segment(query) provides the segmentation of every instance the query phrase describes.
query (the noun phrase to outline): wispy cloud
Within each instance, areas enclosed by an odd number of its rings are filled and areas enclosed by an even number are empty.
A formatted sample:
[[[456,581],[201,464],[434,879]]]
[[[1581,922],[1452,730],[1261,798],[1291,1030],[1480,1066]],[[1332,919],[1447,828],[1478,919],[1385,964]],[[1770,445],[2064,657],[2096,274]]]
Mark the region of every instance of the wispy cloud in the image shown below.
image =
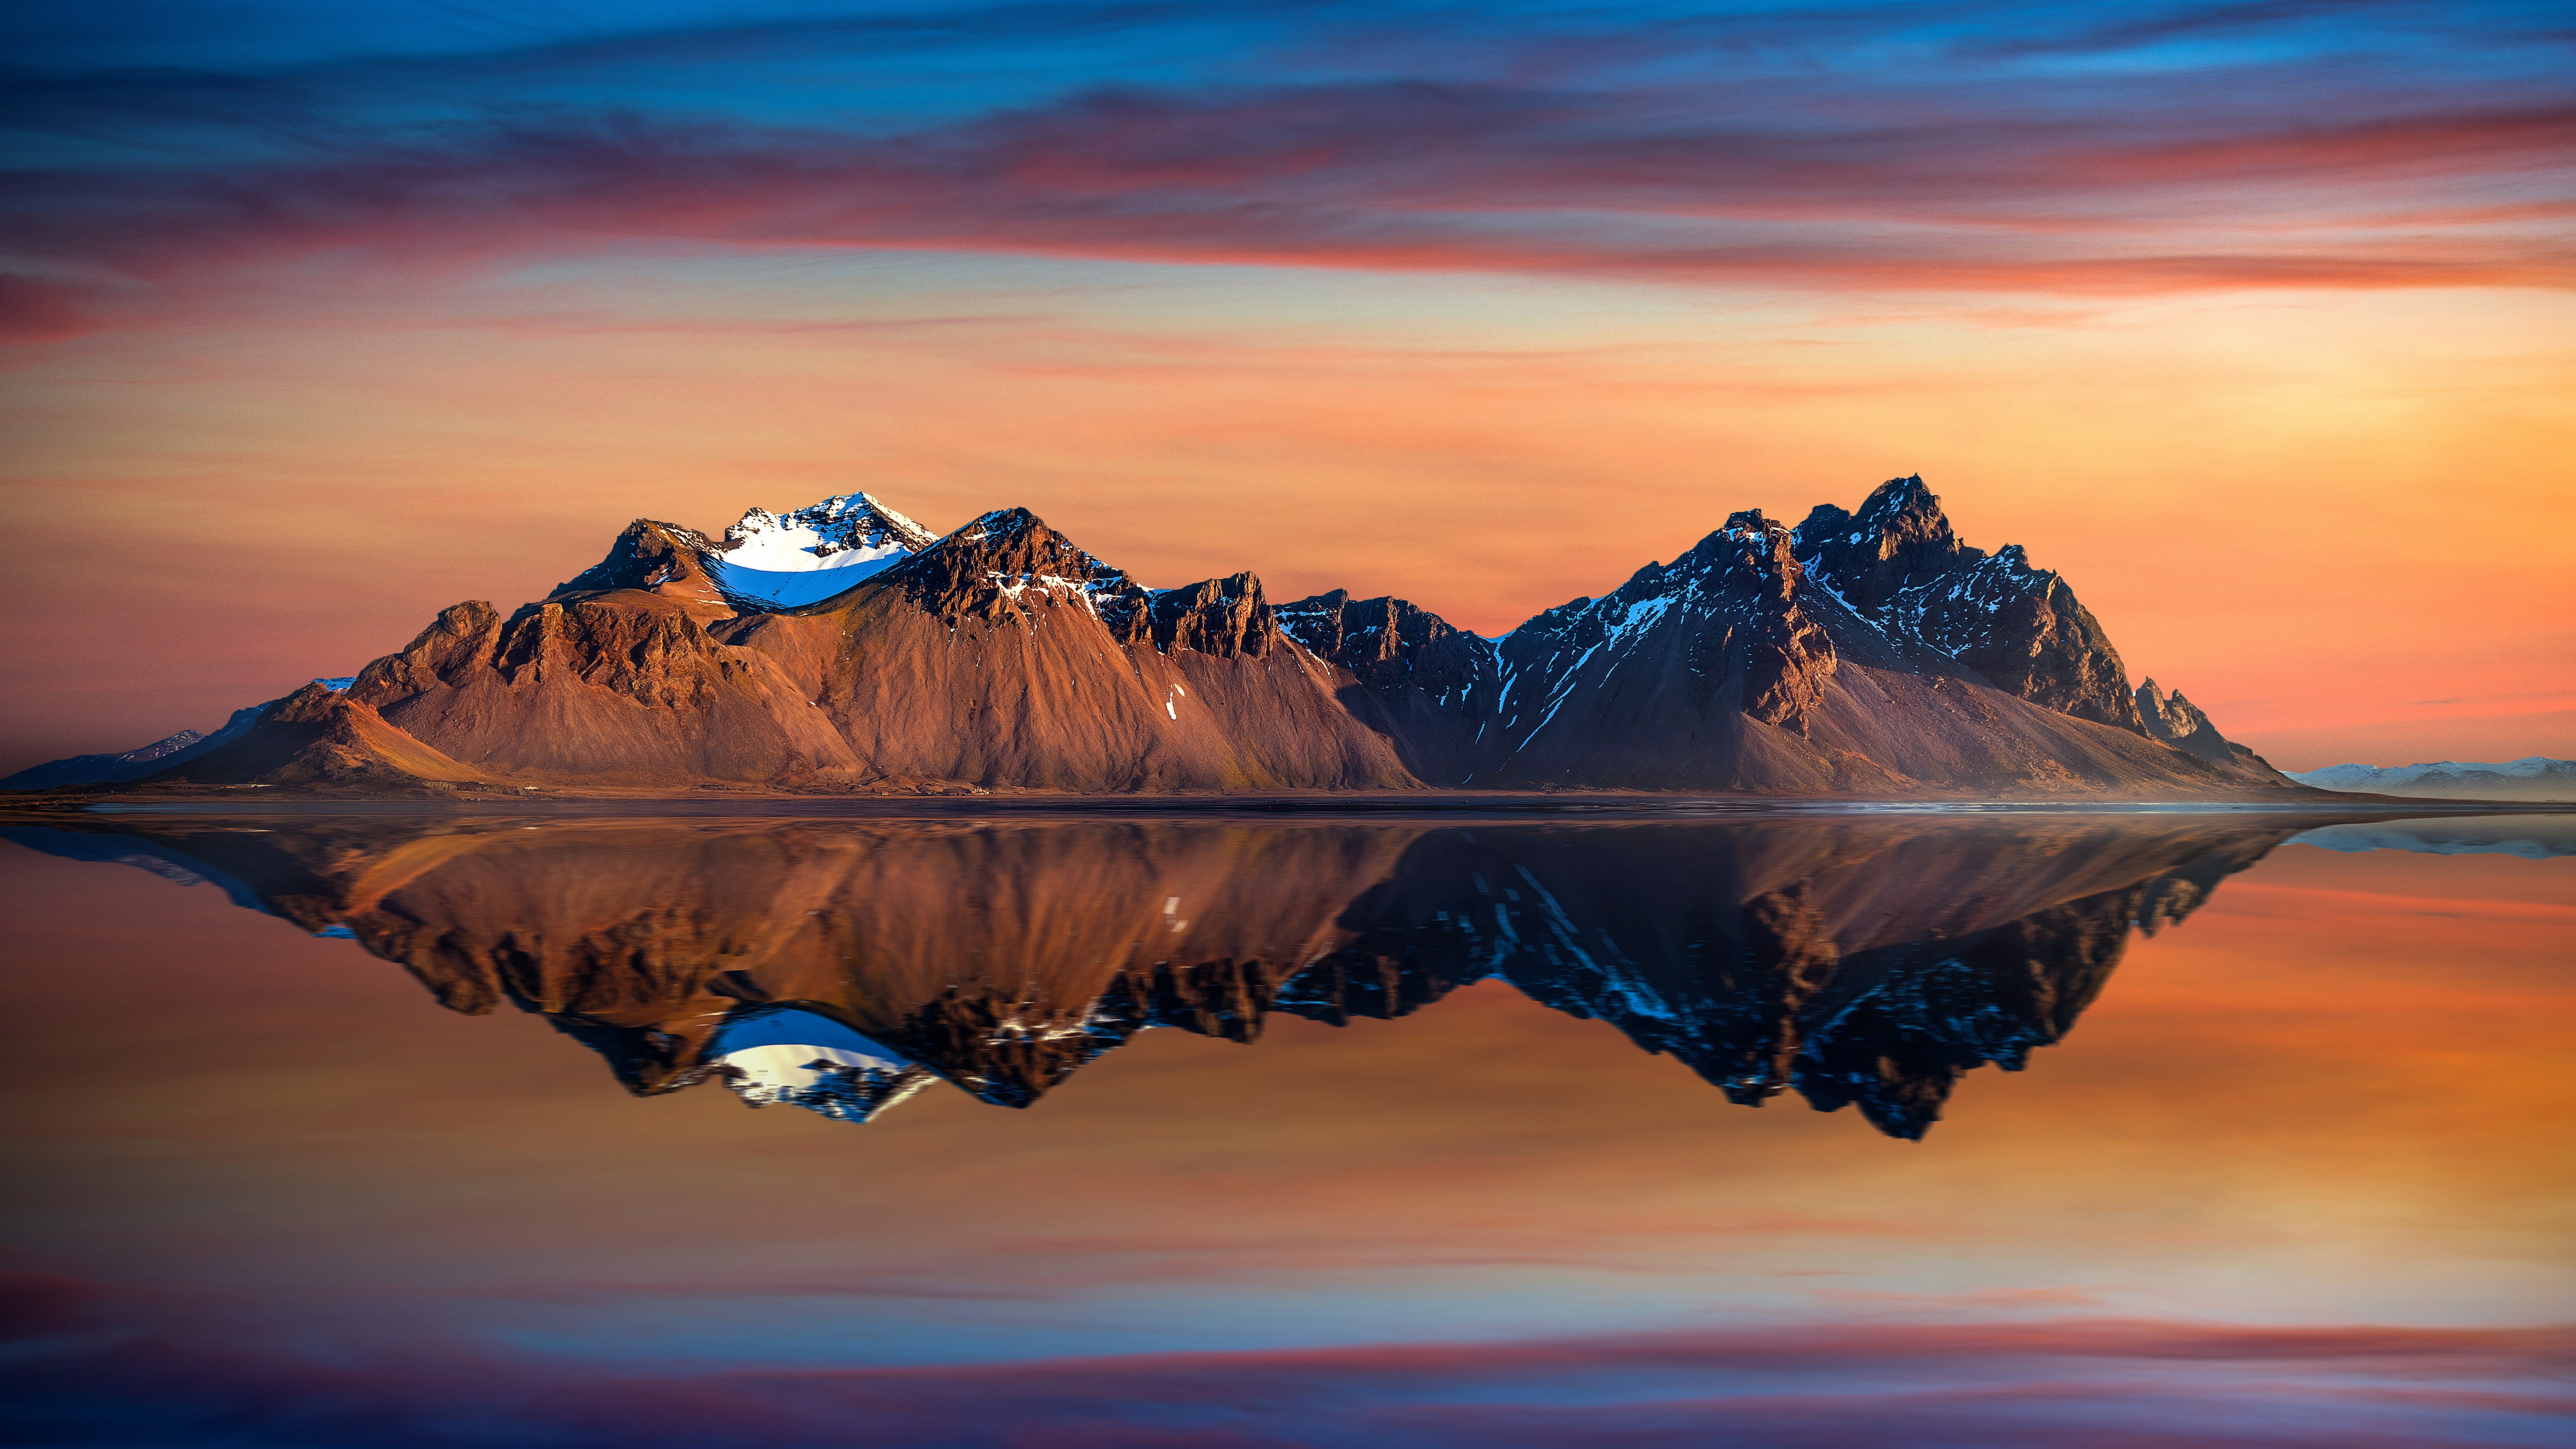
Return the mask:
[[[231,266],[335,251],[454,268],[644,246],[953,251],[1187,264],[1518,273],[1847,290],[2139,294],[2246,288],[2564,287],[2576,282],[2576,249],[2546,231],[2485,226],[2358,230],[2407,181],[2544,172],[2576,148],[2576,106],[2474,106],[2320,126],[2260,127],[2138,144],[2131,129],[1966,117],[1919,125],[1813,126],[1683,118],[1633,97],[1386,83],[1187,94],[1120,89],[898,136],[560,113],[343,142],[327,154],[227,168],[19,172],[5,186],[20,255],[67,272],[92,269],[174,285]],[[34,332],[71,325],[31,300]],[[2306,223],[2282,234],[2277,215],[2294,206]]]

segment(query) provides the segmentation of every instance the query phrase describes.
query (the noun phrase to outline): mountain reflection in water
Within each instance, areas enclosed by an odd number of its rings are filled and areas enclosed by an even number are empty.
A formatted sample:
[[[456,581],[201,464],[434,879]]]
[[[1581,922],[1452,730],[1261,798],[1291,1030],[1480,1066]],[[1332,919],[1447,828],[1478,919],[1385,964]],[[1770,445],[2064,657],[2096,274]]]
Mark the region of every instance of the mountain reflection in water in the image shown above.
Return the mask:
[[[1953,818],[1862,816],[1696,823],[1540,824],[1063,821],[635,820],[165,820],[9,830],[22,845],[219,884],[237,901],[400,964],[451,1011],[536,1011],[604,1058],[627,1089],[646,1096],[722,1080],[751,1104],[787,1103],[859,1123],[939,1079],[992,1104],[1022,1108],[1143,1029],[1161,1026],[1251,1043],[1274,1012],[1330,1023],[1405,1017],[1469,982],[1497,976],[1548,1008],[1612,1024],[1642,1051],[1672,1054],[1731,1100],[1751,1107],[1791,1089],[1820,1112],[1852,1106],[1885,1134],[1917,1139],[1937,1120],[1962,1075],[1987,1062],[2011,1071],[2070,1031],[2119,963],[2132,929],[2150,934],[2186,919],[2222,882],[2313,822],[2289,817]]]

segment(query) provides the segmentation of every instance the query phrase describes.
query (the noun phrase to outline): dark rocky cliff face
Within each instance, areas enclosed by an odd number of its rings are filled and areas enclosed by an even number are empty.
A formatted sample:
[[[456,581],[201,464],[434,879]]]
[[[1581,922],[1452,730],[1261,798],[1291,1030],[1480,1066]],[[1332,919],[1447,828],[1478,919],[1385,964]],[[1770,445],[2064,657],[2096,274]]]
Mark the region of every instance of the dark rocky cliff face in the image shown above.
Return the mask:
[[[1712,755],[1727,751],[1736,716],[1802,735],[1839,663],[1833,641],[1805,606],[1788,530],[1755,511],[1739,512],[1671,564],[1650,565],[1606,597],[1573,602],[1541,614],[1502,640],[1501,722],[1481,763],[1488,779],[1592,779],[1624,773],[1615,759],[1631,742],[1690,740]]]
[[[2065,582],[2010,545],[1991,555],[1964,543],[1918,477],[1882,484],[1855,513],[1823,505],[1794,533],[1752,511],[1738,514],[1671,564],[1649,564],[1612,593],[1547,610],[1494,643],[1462,634],[1413,606],[1325,593],[1291,607],[1289,630],[1365,685],[1353,707],[1391,739],[1417,776],[1439,785],[1732,790],[1845,796],[1957,792],[2163,795],[2294,788],[2236,746],[2177,759],[2141,716],[2117,650]]]
[[[1349,670],[1360,683],[1391,699],[1409,690],[1447,701],[1466,701],[1493,684],[1495,654],[1490,642],[1459,630],[1409,601],[1387,597],[1355,599],[1347,591],[1335,590],[1278,607],[1280,625],[1310,651]]]
[[[1796,530],[1798,556],[1858,611],[1873,616],[1895,602],[1905,591],[1971,566],[1986,556],[1958,540],[1938,500],[1918,477],[1891,480],[1873,491],[1855,515],[1833,504],[1818,504]]]
[[[1149,646],[1167,654],[1182,650],[1222,657],[1266,658],[1272,651],[1285,647],[1285,638],[1258,578],[1248,572],[1169,590],[1141,591],[1104,606],[1104,617],[1112,617],[1123,641]]]
[[[1474,743],[1489,726],[1498,695],[1501,662],[1493,642],[1462,631],[1408,601],[1393,598],[1353,599],[1346,591],[1336,590],[1279,606],[1279,627],[1317,658],[1348,672],[1353,682],[1341,692],[1351,713],[1391,739],[1409,771],[1425,782],[1452,784],[1472,772]]]
[[[1916,476],[1883,483],[1854,514],[1820,504],[1796,530],[1796,553],[1815,579],[1888,637],[1940,653],[2008,693],[2062,714],[2144,733],[2123,664],[2102,628],[2056,573],[2033,568],[2017,544],[1990,556],[1957,540],[1936,498]]]

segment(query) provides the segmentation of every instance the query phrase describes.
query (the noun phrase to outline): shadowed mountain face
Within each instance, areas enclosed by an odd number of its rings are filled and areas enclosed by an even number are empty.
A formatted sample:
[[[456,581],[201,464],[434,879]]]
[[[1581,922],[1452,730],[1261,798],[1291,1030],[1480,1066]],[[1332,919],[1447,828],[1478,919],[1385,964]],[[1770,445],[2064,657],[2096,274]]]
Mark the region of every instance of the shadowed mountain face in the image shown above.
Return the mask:
[[[2067,1033],[2119,962],[2130,933],[2180,922],[2231,874],[2311,822],[2300,819],[1842,817],[1704,823],[1530,824],[671,820],[123,822],[9,829],[10,839],[48,853],[133,864],[182,882],[218,882],[236,902],[398,963],[449,1010],[539,1012],[599,1055],[639,1095],[723,1080],[754,1105],[782,1102],[857,1121],[938,1080],[999,1105],[1022,1107],[1140,1030],[1166,1026],[1249,1044],[1274,1012],[1330,1023],[1409,1015],[1469,982],[1498,977],[1547,1007],[1609,1023],[1646,1051],[1673,1056],[1739,1104],[1794,1090],[1820,1111],[1852,1106],[1891,1136],[1920,1137],[1966,1072],[1989,1061],[2010,1071]]]
[[[1510,789],[1556,786],[1845,797],[1926,797],[1969,792],[2010,796],[2275,796],[2295,788],[2251,752],[2227,742],[2195,710],[2189,724],[2144,716],[2107,634],[2059,575],[2033,566],[2017,545],[1991,555],[1958,541],[1934,494],[1912,476],[1879,486],[1855,513],[1823,504],[1795,529],[1743,510],[1671,562],[1648,564],[1611,592],[1546,610],[1496,641],[1460,634],[1407,601],[1324,594],[1280,608],[1280,624],[1305,647],[1358,679],[1343,695],[1353,711],[1395,742],[1408,769],[1428,783]]]

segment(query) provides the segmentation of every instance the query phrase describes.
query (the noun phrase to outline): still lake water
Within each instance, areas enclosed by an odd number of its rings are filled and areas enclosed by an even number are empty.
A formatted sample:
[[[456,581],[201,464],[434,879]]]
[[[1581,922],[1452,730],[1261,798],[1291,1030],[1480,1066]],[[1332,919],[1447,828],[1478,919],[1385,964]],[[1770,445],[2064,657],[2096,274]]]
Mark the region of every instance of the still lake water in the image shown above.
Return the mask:
[[[2327,824],[2277,814],[1765,817],[853,819],[116,815],[4,832],[9,1001],[0,1437],[19,1444],[363,1446],[1098,1445],[2543,1445],[2575,1438],[2576,830],[2565,816]]]

